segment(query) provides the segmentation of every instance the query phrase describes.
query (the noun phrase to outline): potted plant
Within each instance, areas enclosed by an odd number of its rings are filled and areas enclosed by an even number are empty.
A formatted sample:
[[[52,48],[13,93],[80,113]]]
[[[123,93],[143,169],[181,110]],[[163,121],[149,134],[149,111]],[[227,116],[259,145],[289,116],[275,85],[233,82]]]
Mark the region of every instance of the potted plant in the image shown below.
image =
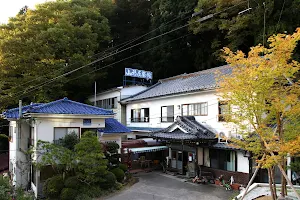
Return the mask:
[[[234,183],[232,184],[231,185],[232,190],[239,190],[239,189],[241,185],[242,184]]]

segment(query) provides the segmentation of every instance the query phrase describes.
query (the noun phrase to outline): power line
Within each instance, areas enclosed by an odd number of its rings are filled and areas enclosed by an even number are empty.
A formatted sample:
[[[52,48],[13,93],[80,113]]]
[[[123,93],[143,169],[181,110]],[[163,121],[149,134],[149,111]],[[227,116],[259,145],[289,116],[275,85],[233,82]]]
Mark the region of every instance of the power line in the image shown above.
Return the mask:
[[[266,7],[265,2],[263,2],[264,10],[263,26],[263,48],[265,45],[265,40],[266,26]]]
[[[146,33],[131,40],[126,41],[113,47],[111,47],[99,53],[95,54],[92,56],[90,57],[94,57],[99,55],[104,54],[108,51],[111,50],[116,49],[115,52],[122,48],[150,34],[170,24],[172,24],[178,19],[182,17],[180,16],[177,17],[167,22],[152,30]],[[66,66],[62,69],[59,69],[52,73],[50,74],[53,74],[62,70],[69,67],[79,63],[80,62],[76,62],[69,65],[64,65]],[[19,86],[22,86],[32,82],[46,76],[41,76],[29,81],[25,83],[20,84]],[[190,17],[186,17],[180,20],[179,21],[189,18]],[[184,16],[188,14],[190,12],[188,12],[184,14]],[[115,48],[119,48],[117,49]]]
[[[285,0],[284,0],[282,6],[281,10],[278,21],[277,23],[275,32],[277,32],[281,18],[285,4]]]
[[[118,54],[145,43],[163,36],[178,30],[186,27],[190,25],[191,24],[201,22],[209,19],[221,13],[231,9],[240,5],[248,1],[246,0],[244,1],[243,1],[238,4],[232,6],[221,11],[203,17],[189,24],[186,24],[182,26],[178,27],[154,37],[151,38],[141,42],[137,44],[135,44],[122,50],[103,57],[104,58],[97,59],[87,64],[75,69],[58,76],[51,79],[50,80],[36,86],[34,86],[31,90],[27,91],[27,93],[33,91],[46,85],[53,82],[58,79],[66,76],[82,69],[98,62],[110,57]],[[12,95],[18,95],[23,93],[25,91],[23,91],[19,92]]]
[[[120,60],[105,66],[91,71],[79,76],[72,79],[67,80],[65,83],[71,81],[72,81],[79,78],[87,75],[100,70],[111,66],[124,61],[125,60],[127,60],[134,57],[145,53],[154,49],[158,48],[175,41],[179,39],[183,38],[189,35],[192,35],[190,34],[186,34],[186,35],[178,37],[178,38],[171,40],[167,42],[154,47],[143,51],[133,55]]]

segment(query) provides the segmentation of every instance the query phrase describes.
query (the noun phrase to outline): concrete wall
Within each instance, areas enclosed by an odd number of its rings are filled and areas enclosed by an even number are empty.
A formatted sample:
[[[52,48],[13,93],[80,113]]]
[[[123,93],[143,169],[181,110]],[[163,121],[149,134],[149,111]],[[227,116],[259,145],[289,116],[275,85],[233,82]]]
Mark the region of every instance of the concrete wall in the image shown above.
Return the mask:
[[[232,135],[235,130],[234,125],[230,123],[220,122],[218,120],[218,97],[215,91],[207,91],[205,92],[200,92],[192,94],[185,94],[171,97],[167,97],[156,99],[148,99],[147,101],[135,102],[127,104],[126,113],[126,122],[127,126],[136,127],[144,127],[165,128],[171,125],[173,122],[161,122],[161,106],[167,106],[174,105],[174,117],[181,116],[182,108],[182,104],[190,104],[195,103],[208,102],[208,116],[195,116],[196,120],[200,122],[205,123],[209,126],[213,128],[217,133],[224,132],[226,136]],[[137,109],[139,108],[150,108],[149,112],[150,118],[149,122],[131,122],[131,109]]]

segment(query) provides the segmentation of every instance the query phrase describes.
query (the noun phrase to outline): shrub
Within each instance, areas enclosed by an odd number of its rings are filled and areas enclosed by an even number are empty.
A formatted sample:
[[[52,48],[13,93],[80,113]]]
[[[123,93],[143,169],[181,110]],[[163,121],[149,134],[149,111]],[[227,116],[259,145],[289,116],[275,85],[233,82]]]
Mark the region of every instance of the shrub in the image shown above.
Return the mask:
[[[121,164],[120,163],[119,168],[125,172],[127,172],[128,168],[127,165],[123,164]]]
[[[111,172],[115,175],[118,182],[122,182],[124,179],[125,174],[124,171],[119,168],[114,168],[116,169],[112,169]]]
[[[78,135],[74,132],[73,132],[69,134],[68,134],[62,139],[61,140],[61,144],[62,146],[71,150],[74,150],[75,145],[79,143],[79,139]]]
[[[117,191],[118,190],[122,189],[123,185],[122,184],[117,182],[114,187]]]
[[[100,185],[105,189],[110,188],[114,186],[116,182],[116,176],[113,174],[115,173],[109,172],[104,176],[104,182]]]
[[[74,199],[77,200],[92,200],[92,198],[86,194],[80,194]]]
[[[74,200],[76,197],[78,193],[77,190],[70,188],[63,188],[61,192],[60,199],[63,200]]]
[[[64,188],[64,184],[63,179],[61,175],[58,175],[51,178],[47,179],[43,187],[43,192],[45,196],[51,198],[55,198],[59,197],[61,190]]]
[[[76,176],[71,177],[67,178],[65,182],[65,186],[66,188],[79,189],[81,184],[81,183]]]
[[[83,187],[81,187],[80,191],[81,193],[86,195],[92,198],[96,198],[101,196],[103,194],[103,190],[98,186],[90,186],[86,185]]]

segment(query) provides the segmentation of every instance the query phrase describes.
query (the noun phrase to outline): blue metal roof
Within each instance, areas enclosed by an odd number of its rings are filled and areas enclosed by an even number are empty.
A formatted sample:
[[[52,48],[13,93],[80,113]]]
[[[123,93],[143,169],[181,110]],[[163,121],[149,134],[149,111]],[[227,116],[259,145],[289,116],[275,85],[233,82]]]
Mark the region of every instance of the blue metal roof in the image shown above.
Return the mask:
[[[40,104],[33,104],[25,106],[22,107],[22,113],[25,114],[30,113],[51,114],[62,114],[93,115],[114,115],[113,111],[81,103],[69,100],[68,98],[64,98],[59,100],[48,103]],[[14,108],[14,109],[7,110],[7,111],[2,114],[6,118],[18,118],[18,108]]]
[[[105,133],[128,133],[132,131],[125,126],[119,122],[115,119],[111,118],[107,118],[106,120],[105,118],[105,127],[103,131]]]
[[[188,74],[183,74],[176,76],[160,80],[154,85],[145,90],[130,97],[123,99],[122,102],[125,103],[151,98],[159,97],[164,96],[184,93],[188,92],[192,92],[210,89],[215,89],[217,86],[217,82],[216,80],[218,71],[223,74],[231,74],[231,68],[228,64],[223,66]]]

